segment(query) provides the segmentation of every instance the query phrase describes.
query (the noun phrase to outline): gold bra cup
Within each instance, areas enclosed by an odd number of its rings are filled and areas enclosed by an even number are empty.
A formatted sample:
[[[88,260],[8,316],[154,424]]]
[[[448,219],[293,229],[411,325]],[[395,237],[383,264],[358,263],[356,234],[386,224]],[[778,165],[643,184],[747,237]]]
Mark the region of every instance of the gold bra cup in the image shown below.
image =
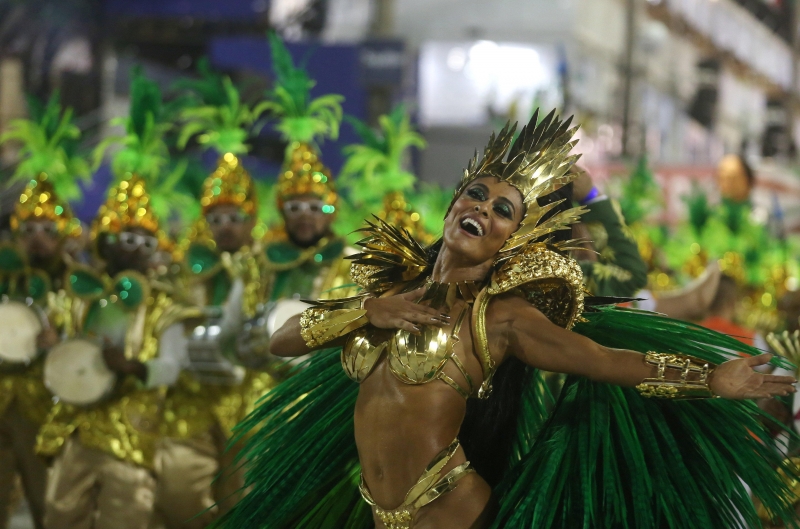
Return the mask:
[[[391,371],[403,382],[409,384],[422,384],[437,380],[441,380],[451,386],[465,398],[469,398],[473,391],[473,382],[459,358],[454,352],[454,346],[459,340],[458,335],[467,311],[466,306],[460,313],[451,333],[441,328],[432,326],[424,326],[419,336],[404,330],[397,330],[389,344],[389,359]],[[463,388],[443,371],[445,366],[451,359],[467,381],[468,388]]]
[[[465,398],[473,395],[474,383],[461,361],[453,352],[462,324],[479,289],[475,283],[460,283],[444,284],[431,282],[419,303],[427,303],[430,307],[440,310],[446,307],[448,312],[459,298],[468,304],[461,310],[451,332],[436,326],[428,325],[421,326],[421,334],[417,335],[403,330],[398,330],[388,339],[379,340],[379,330],[369,326],[358,329],[351,333],[341,355],[342,365],[348,377],[359,383],[367,378],[386,350],[389,355],[390,371],[404,383],[416,385],[438,380],[445,382]],[[449,361],[453,362],[467,382],[467,388],[463,387],[443,371]]]

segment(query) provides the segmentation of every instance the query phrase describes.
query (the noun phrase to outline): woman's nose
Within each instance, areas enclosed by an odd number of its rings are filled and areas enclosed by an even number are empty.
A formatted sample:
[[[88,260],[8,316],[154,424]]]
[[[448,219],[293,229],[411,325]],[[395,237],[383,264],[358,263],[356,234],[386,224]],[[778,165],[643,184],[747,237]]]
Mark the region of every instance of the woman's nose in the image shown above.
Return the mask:
[[[488,217],[488,211],[480,205],[476,205],[474,209],[478,213]]]

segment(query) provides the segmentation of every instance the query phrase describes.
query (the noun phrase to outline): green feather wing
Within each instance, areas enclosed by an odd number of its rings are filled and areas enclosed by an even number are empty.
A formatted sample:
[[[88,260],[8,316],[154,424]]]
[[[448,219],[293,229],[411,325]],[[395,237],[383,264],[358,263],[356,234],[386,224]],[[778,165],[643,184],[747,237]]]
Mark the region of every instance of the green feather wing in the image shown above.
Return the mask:
[[[232,511],[211,527],[237,529],[259,529],[295,527],[322,529],[359,529],[371,526],[371,510],[365,508],[358,492],[358,476],[360,472],[354,437],[353,419],[358,386],[345,376],[341,366],[339,348],[317,352],[293,372],[292,376],[267,394],[258,407],[237,429],[234,442],[249,436],[240,457],[246,467],[246,487],[251,489]]]
[[[744,483],[777,515],[790,523],[795,518],[786,484],[774,470],[782,464],[782,456],[774,449],[769,435],[759,421],[759,411],[753,402],[716,399],[693,401],[676,401],[642,398],[635,390],[591,382],[574,376],[568,380],[553,413],[496,491],[502,507],[493,527],[547,528],[556,527],[682,528],[711,527],[744,528],[761,526]],[[611,308],[585,315],[589,321],[578,324],[574,330],[608,347],[622,347],[640,351],[683,352],[715,363],[736,356],[735,351],[759,353],[724,335],[649,313]],[[785,468],[790,476],[796,471]]]

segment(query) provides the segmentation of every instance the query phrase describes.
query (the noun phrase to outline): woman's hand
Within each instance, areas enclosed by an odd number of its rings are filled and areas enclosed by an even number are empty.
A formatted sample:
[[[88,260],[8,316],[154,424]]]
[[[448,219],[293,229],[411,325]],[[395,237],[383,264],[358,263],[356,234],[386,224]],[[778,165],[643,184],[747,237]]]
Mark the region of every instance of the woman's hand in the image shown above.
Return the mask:
[[[380,298],[370,298],[365,301],[364,308],[367,312],[366,316],[373,326],[384,329],[402,329],[416,334],[420,332],[419,325],[432,325],[443,326],[449,324],[450,316],[432,308],[414,302],[424,295],[426,288],[422,287],[411,292]]]
[[[767,363],[772,358],[772,354],[764,354],[756,356],[728,361],[716,367],[709,377],[708,384],[714,394],[721,397],[731,399],[750,399],[789,395],[797,390],[793,384],[797,382],[794,377],[770,375],[758,373],[753,368]]]

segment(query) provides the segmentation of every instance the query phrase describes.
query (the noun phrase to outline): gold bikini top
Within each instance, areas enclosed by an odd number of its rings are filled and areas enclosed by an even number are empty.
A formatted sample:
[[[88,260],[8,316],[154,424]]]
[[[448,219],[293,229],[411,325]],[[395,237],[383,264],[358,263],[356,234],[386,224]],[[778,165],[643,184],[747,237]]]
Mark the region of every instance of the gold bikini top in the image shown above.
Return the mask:
[[[344,370],[351,379],[359,383],[367,378],[384,353],[388,353],[389,369],[398,379],[407,384],[418,385],[440,380],[446,383],[466,399],[475,393],[474,382],[454,350],[462,324],[480,290],[476,282],[465,282],[445,284],[429,281],[427,290],[418,303],[426,303],[432,308],[449,312],[458,300],[464,301],[465,305],[459,312],[451,331],[432,325],[422,326],[420,335],[403,330],[397,330],[389,338],[382,341],[375,340],[375,335],[380,336],[380,330],[367,326],[352,332],[342,350],[341,359]],[[445,367],[451,361],[461,373],[466,383],[464,387],[443,371]]]
[[[521,296],[555,324],[570,330],[584,309],[582,272],[578,262],[563,253],[570,249],[567,244],[531,243],[499,261],[483,286],[473,283],[439,284],[426,279],[432,267],[427,250],[406,233],[377,219],[361,231],[368,236],[357,244],[364,250],[352,257],[351,278],[364,291],[361,295],[349,298],[311,302],[312,307],[303,313],[300,321],[301,335],[309,348],[315,349],[341,337],[347,337],[341,357],[343,367],[349,377],[359,383],[366,379],[386,351],[389,356],[389,367],[396,377],[408,384],[422,384],[441,379],[466,398],[476,393],[478,398],[487,398],[492,390],[492,378],[497,366],[489,350],[486,320],[488,306],[493,297],[507,293]],[[436,307],[452,308],[458,298],[468,305],[459,314],[451,332],[432,326],[423,328],[420,337],[401,330],[392,332],[372,327],[361,304],[367,296],[379,296],[400,290],[407,292],[428,284],[426,292],[421,301]],[[477,391],[463,364],[452,352],[471,304],[470,322],[474,353],[482,365],[483,381]],[[463,387],[442,371],[451,360],[463,375],[467,387]]]

